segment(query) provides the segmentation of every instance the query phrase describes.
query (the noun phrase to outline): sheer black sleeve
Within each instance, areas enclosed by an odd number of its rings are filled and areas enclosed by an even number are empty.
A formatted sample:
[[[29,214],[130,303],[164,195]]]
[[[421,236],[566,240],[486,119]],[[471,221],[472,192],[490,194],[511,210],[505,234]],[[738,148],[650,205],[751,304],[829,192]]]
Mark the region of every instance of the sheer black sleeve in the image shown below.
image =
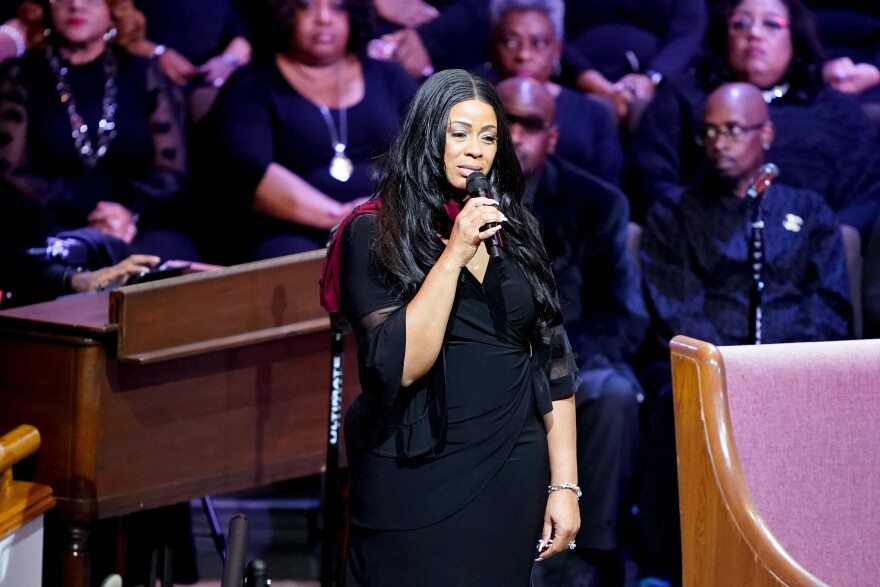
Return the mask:
[[[182,94],[171,83],[159,69],[155,60],[148,60],[145,73],[145,90],[147,94],[147,116],[153,153],[152,165],[144,175],[122,180],[115,191],[126,206],[134,212],[142,215],[142,221],[149,223],[153,220],[158,224],[167,224],[165,215],[176,212],[188,186],[187,151],[185,133],[185,122]]]
[[[567,335],[561,324],[558,324],[545,333],[545,338],[549,340],[549,358],[548,375],[550,398],[554,401],[568,397],[574,394],[578,385],[578,368],[575,361],[573,351]]]
[[[406,388],[401,387],[406,343],[406,301],[395,295],[384,277],[373,253],[377,225],[376,215],[358,216],[347,225],[341,241],[342,253],[340,280],[342,314],[350,321],[357,340],[360,377],[362,394],[351,407],[347,419],[347,434],[353,434],[355,443],[363,449],[390,456],[413,457],[430,452],[440,440],[445,423],[445,366],[442,353],[428,374]]]

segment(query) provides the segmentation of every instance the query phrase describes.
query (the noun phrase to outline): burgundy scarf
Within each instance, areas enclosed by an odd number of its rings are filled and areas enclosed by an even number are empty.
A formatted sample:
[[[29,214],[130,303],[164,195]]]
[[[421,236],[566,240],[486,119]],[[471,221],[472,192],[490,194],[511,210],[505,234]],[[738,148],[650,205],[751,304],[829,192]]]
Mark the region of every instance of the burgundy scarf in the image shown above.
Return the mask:
[[[359,215],[368,214],[378,214],[381,208],[381,198],[374,198],[355,208],[346,218],[341,221],[337,229],[332,236],[328,245],[320,285],[320,304],[329,313],[340,313],[340,306],[339,275],[341,266],[341,252],[340,241],[345,230],[350,221]],[[450,198],[444,206],[449,218],[449,231],[458,214],[464,206],[464,202],[459,202]]]

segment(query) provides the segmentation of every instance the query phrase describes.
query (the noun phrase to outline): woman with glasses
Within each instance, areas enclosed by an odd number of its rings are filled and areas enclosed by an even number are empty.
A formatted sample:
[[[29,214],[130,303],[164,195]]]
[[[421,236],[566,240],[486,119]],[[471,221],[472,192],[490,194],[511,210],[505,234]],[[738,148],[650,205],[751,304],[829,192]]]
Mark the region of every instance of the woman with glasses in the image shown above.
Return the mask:
[[[135,57],[125,49],[143,38],[144,20],[129,0],[50,0],[24,3],[18,16],[27,29],[30,50],[21,59],[5,63],[0,78],[0,182],[0,232],[25,248],[45,246],[45,238],[64,231],[89,228],[128,244],[133,252],[154,254],[162,258],[197,259],[197,254],[186,233],[185,189],[187,177],[185,144],[179,106],[163,74],[147,59]]]
[[[812,15],[799,0],[743,0],[723,2],[716,7],[704,45],[704,51],[688,73],[671,81],[659,91],[636,132],[628,159],[627,191],[633,201],[634,211],[640,219],[655,199],[705,176],[706,159],[697,141],[700,129],[700,117],[706,95],[724,81],[746,81],[761,89],[778,134],[766,157],[779,166],[788,184],[817,190],[835,211],[841,223],[855,227],[864,235],[870,228],[880,206],[880,154],[874,132],[856,101],[826,86],[822,79],[823,54],[815,33]]]

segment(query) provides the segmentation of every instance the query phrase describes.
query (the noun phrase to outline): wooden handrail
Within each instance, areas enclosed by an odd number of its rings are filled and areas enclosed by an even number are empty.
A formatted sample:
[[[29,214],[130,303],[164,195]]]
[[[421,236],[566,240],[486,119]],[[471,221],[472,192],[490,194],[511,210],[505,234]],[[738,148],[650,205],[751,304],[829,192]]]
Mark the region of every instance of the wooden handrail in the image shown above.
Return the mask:
[[[14,465],[37,451],[40,445],[40,435],[38,430],[33,426],[24,424],[17,427],[0,438],[0,471],[5,471]]]
[[[20,425],[0,438],[0,539],[54,507],[55,501],[50,487],[22,481],[12,481],[12,466],[36,452],[40,446],[40,434],[33,425]]]

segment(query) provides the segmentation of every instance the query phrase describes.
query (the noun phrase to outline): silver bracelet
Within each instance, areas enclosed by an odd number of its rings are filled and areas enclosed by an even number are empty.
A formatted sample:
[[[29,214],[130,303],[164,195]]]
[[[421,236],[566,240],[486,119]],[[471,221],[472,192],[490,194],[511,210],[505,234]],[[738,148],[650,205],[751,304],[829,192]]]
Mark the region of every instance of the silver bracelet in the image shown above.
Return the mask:
[[[20,57],[25,53],[26,47],[25,41],[21,33],[14,27],[8,24],[0,25],[0,34],[5,34],[14,43],[16,50],[16,57]]]
[[[548,485],[548,494],[561,490],[566,489],[573,491],[578,499],[582,496],[582,492],[579,486],[573,483],[562,483],[564,484],[552,485]]]

